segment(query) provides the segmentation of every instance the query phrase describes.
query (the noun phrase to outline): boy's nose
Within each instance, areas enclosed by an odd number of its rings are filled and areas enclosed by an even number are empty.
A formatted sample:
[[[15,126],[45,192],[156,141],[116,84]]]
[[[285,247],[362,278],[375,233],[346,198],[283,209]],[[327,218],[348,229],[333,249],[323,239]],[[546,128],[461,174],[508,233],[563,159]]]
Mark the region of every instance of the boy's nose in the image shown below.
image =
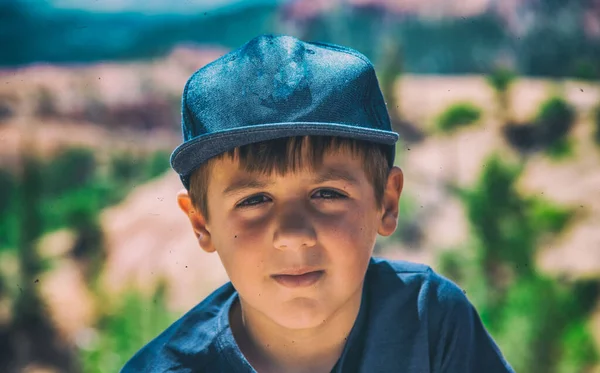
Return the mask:
[[[307,216],[296,211],[296,212],[290,211],[279,218],[279,225],[276,230],[274,236],[274,247],[281,250],[295,250],[304,247],[312,247],[316,245],[316,233]]]

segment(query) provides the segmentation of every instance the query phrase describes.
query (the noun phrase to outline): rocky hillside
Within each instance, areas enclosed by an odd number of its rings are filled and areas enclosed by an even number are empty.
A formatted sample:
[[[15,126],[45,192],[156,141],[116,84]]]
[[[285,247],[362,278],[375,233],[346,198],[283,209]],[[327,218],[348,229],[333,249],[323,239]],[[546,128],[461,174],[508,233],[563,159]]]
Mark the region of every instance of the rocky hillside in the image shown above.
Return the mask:
[[[18,161],[19,146],[25,138],[33,140],[36,144],[36,151],[45,156],[67,146],[85,146],[98,149],[139,147],[144,149],[161,148],[171,149],[179,141],[180,99],[185,81],[195,70],[224,53],[222,49],[198,49],[176,48],[164,59],[123,64],[111,63],[72,66],[40,65],[25,68],[0,70],[0,167],[13,167]]]
[[[22,133],[32,133],[41,154],[72,145],[90,146],[102,153],[106,148],[127,146],[174,148],[180,140],[177,115],[180,95],[186,79],[194,70],[223,53],[219,50],[176,49],[167,59],[143,63],[64,67],[40,66],[3,72],[0,92],[2,117],[0,121],[0,160],[2,166],[18,167],[17,154]],[[397,84],[398,105],[387,104],[392,111],[396,105],[403,117],[427,135],[421,143],[402,144],[398,162],[405,172],[405,196],[416,206],[415,219],[423,235],[418,245],[406,246],[396,243],[383,249],[387,256],[424,262],[435,266],[434,254],[449,247],[459,246],[468,238],[469,230],[462,205],[447,194],[445,186],[450,178],[462,187],[472,185],[484,167],[486,158],[494,152],[509,160],[517,156],[501,135],[499,122],[494,115],[494,95],[484,78],[479,76],[462,76],[458,77],[405,75]],[[216,254],[209,255],[201,251],[185,218],[176,205],[175,196],[182,185],[172,170],[163,177],[145,185],[137,186],[120,205],[105,210],[101,218],[106,237],[106,260],[102,282],[107,291],[115,295],[131,287],[151,292],[161,279],[166,279],[169,307],[179,312],[189,309],[227,278]],[[559,204],[578,208],[576,223],[556,240],[547,244],[539,253],[539,264],[544,271],[574,277],[600,277],[600,149],[592,143],[590,113],[600,100],[600,86],[576,81],[564,81],[559,86],[565,97],[577,110],[577,121],[572,136],[575,145],[572,157],[558,162],[540,154],[531,158],[519,182],[519,189],[530,195],[540,194]],[[92,298],[72,261],[66,258],[40,283],[53,316],[65,334],[73,338],[93,320]],[[521,79],[513,87],[511,97],[514,118],[521,120],[530,119],[556,86],[545,80]],[[469,101],[483,109],[483,116],[477,124],[447,136],[433,131],[435,118],[450,105],[460,101]],[[40,245],[47,256],[61,256],[72,238],[66,230],[49,235]],[[159,119],[148,126],[146,110]]]
[[[111,244],[108,270],[114,283],[123,283],[126,276],[138,284],[147,284],[152,276],[162,272],[181,286],[173,284],[173,289],[185,289],[190,280],[184,269],[205,265],[206,261],[215,272],[214,276],[204,269],[193,282],[207,278],[213,284],[223,279],[221,270],[214,256],[202,254],[184,217],[175,204],[175,194],[182,186],[172,171],[161,180],[135,190],[124,204],[107,212],[105,222]],[[460,245],[469,235],[462,206],[446,194],[445,188],[450,169],[460,185],[469,186],[475,182],[487,157],[496,152],[511,158],[515,155],[499,134],[499,126],[491,113],[487,113],[480,124],[451,136],[432,135],[420,144],[406,145],[399,162],[405,173],[405,195],[426,211],[420,215],[419,222],[425,235],[420,247],[396,247],[390,255],[400,255],[433,264],[432,253],[443,248]],[[580,207],[582,212],[577,223],[556,242],[541,251],[540,263],[546,271],[574,276],[600,276],[600,230],[594,228],[600,221],[600,151],[590,140],[591,125],[584,117],[600,98],[600,88],[569,81],[565,86],[566,98],[579,109],[581,118],[573,135],[578,141],[573,158],[557,164],[540,154],[529,162],[518,187],[526,194],[542,194],[559,204]],[[492,94],[482,77],[434,77],[408,76],[403,78],[398,87],[402,102],[401,109],[406,118],[427,128],[437,112],[457,101],[468,100],[485,108],[493,108]],[[544,81],[522,80],[515,86],[513,94],[515,117],[529,117],[548,94],[551,84]],[[136,266],[136,258],[145,258]],[[182,299],[176,299],[178,305],[186,302]],[[199,288],[199,295],[206,290]]]

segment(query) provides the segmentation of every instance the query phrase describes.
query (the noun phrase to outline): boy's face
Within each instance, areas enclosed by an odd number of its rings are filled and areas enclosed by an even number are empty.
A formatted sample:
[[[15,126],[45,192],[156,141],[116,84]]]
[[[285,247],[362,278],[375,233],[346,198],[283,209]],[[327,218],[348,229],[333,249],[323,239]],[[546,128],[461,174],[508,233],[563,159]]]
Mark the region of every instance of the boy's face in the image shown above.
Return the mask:
[[[208,187],[208,207],[211,220],[207,223],[194,207],[185,191],[178,195],[179,205],[189,217],[203,250],[217,252],[232,283],[238,292],[244,313],[252,312],[268,319],[285,328],[300,329],[317,327],[345,306],[360,298],[364,276],[371,256],[377,234],[389,235],[395,230],[398,212],[398,201],[402,188],[402,172],[396,166],[392,170],[384,193],[383,206],[376,206],[373,188],[364,173],[361,159],[346,151],[325,154],[322,166],[315,170],[304,170],[280,176],[274,172],[269,176],[250,174],[238,169],[237,162],[226,158],[215,161]]]

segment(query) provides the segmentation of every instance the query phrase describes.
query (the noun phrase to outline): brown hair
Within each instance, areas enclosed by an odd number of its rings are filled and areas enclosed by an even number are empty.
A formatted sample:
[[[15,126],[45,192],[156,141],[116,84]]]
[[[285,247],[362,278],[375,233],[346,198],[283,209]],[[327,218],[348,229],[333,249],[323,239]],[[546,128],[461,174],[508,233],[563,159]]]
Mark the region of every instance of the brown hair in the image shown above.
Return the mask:
[[[208,209],[207,192],[210,173],[215,160],[222,159],[227,155],[232,160],[237,158],[241,169],[247,172],[257,172],[269,176],[274,170],[280,175],[284,175],[291,170],[293,172],[307,166],[312,169],[317,165],[322,163],[323,155],[329,151],[350,150],[353,155],[362,157],[364,171],[374,190],[374,197],[378,207],[382,205],[384,189],[390,169],[385,153],[385,146],[376,143],[355,139],[326,136],[296,136],[264,141],[242,146],[221,154],[204,163],[193,172],[190,179],[189,195],[194,205],[208,222]],[[307,165],[303,163],[304,159],[308,161]]]

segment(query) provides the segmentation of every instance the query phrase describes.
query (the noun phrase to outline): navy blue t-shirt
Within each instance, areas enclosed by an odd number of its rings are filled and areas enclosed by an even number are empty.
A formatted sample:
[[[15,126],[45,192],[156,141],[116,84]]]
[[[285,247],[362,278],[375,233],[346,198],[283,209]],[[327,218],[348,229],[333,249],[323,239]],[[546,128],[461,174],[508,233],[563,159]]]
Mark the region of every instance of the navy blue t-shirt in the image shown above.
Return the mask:
[[[436,273],[428,266],[409,262],[372,258],[367,271],[359,313],[340,358],[332,371],[338,373],[514,373],[483,325],[477,312],[457,285]],[[134,355],[120,373],[160,372],[183,373],[255,372],[243,355],[236,343],[229,325],[229,308],[239,296],[230,282],[215,291]]]

